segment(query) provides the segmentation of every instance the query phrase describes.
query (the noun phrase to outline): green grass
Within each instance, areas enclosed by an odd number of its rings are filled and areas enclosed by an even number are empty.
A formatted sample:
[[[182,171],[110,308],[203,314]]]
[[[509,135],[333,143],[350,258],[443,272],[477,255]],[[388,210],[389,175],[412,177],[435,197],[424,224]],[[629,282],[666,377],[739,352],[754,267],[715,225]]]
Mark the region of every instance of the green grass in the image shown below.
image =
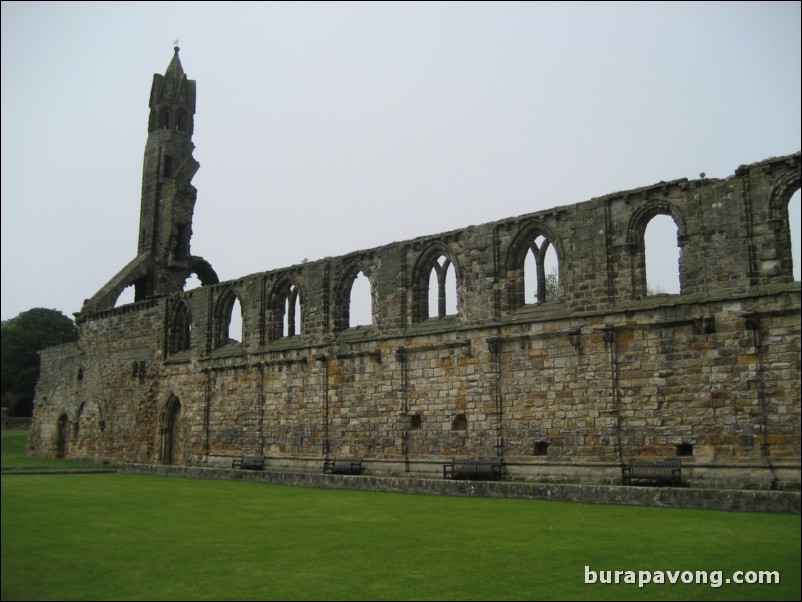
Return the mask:
[[[51,469],[95,466],[100,466],[92,461],[34,457],[26,457],[25,452],[28,431],[23,430],[2,430],[2,455],[0,459],[0,465],[4,468],[14,467],[21,468],[43,467]]]
[[[2,600],[132,599],[137,600],[251,599],[276,600],[355,599],[359,600],[428,599],[448,600],[543,599],[800,600],[800,516],[596,505],[524,500],[450,497],[298,488],[233,481],[211,481],[124,474],[92,475],[7,475],[2,477]],[[586,585],[583,578],[586,564],[594,570],[721,570],[725,579],[735,571],[779,570],[781,585],[646,585]]]

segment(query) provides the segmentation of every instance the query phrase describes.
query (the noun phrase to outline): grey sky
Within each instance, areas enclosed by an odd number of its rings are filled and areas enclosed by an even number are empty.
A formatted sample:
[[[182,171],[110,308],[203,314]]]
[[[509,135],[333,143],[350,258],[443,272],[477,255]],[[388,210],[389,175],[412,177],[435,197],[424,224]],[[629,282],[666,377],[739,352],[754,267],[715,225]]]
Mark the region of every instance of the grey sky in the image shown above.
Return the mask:
[[[142,164],[152,74],[165,72],[178,37],[184,70],[198,85],[194,143],[201,168],[193,182],[198,189],[191,251],[208,259],[223,280],[361,249],[586,200],[612,192],[683,177],[728,177],[738,165],[800,150],[801,71],[800,2],[633,3],[344,3],[2,2],[2,320],[33,307],[51,307],[72,314],[136,254]]]

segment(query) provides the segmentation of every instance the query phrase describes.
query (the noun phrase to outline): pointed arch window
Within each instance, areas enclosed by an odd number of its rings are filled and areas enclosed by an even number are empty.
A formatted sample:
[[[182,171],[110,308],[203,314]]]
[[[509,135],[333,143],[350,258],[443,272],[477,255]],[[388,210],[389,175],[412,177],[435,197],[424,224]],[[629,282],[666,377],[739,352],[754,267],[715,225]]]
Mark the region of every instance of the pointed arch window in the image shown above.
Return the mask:
[[[358,266],[345,270],[337,294],[337,317],[334,329],[338,331],[358,326],[368,326],[373,324],[372,287],[367,271]]]
[[[451,260],[442,254],[433,264],[429,275],[428,312],[429,317],[436,317],[440,318],[457,313],[456,298],[456,281],[455,272]]]
[[[190,312],[185,302],[181,299],[173,308],[169,324],[168,332],[167,351],[168,356],[190,349],[191,321]]]
[[[161,110],[159,117],[159,124],[162,129],[170,129],[170,111],[166,108]]]
[[[300,296],[297,287],[293,286],[290,290],[284,303],[283,332],[283,336],[295,336],[300,334],[301,327],[300,320],[301,316],[300,301]]]
[[[231,289],[226,289],[218,300],[214,312],[213,347],[218,348],[231,343],[239,343],[243,339],[242,335],[244,328],[244,322],[242,318],[242,310],[240,301],[236,293]]]
[[[162,464],[183,464],[184,455],[185,437],[182,418],[182,406],[180,401],[176,396],[171,394],[162,411],[159,420],[160,444],[159,459]]]
[[[362,271],[357,273],[352,283],[349,299],[349,327],[372,325],[373,321],[372,312],[372,288],[371,283],[367,275]]]
[[[175,128],[176,131],[184,132],[186,129],[186,113],[181,110],[176,113]]]
[[[524,261],[524,304],[531,304],[543,303],[556,300],[560,297],[559,264],[555,248],[547,236],[539,234],[529,241],[529,250]]]
[[[299,286],[288,279],[283,279],[275,288],[271,297],[269,322],[271,326],[270,331],[270,340],[275,340],[280,338],[296,336],[302,334],[302,297]]]
[[[429,252],[423,254],[415,271],[413,312],[416,321],[422,321],[431,318],[441,318],[459,314],[458,293],[458,269],[454,264],[449,253],[439,245],[435,245]]]
[[[560,262],[557,244],[553,235],[542,225],[537,224],[522,228],[513,241],[508,252],[506,269],[507,273],[508,307],[513,310],[524,306],[556,301],[562,297],[562,286],[560,280]]]

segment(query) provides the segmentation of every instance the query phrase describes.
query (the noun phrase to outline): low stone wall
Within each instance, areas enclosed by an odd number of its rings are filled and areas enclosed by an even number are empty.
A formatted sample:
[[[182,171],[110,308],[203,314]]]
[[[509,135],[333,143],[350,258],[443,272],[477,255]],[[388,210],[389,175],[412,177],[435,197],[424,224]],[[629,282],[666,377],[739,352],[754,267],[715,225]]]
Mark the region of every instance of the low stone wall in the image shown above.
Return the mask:
[[[135,464],[125,464],[122,472],[219,480],[243,480],[300,487],[350,489],[389,492],[464,496],[535,499],[587,503],[632,505],[800,514],[802,498],[800,492],[754,490],[733,490],[654,487],[523,483],[497,481],[479,481],[339,475],[316,473],[249,471],[220,468]]]

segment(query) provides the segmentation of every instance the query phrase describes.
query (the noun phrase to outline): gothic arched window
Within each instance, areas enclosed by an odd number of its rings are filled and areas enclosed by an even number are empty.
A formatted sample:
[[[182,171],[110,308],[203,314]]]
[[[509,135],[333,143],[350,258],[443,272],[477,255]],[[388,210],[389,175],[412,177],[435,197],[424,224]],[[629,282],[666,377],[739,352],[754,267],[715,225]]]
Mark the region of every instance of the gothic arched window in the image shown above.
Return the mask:
[[[173,307],[169,322],[167,342],[167,352],[168,356],[181,352],[190,348],[191,321],[189,310],[185,302],[181,300]]]
[[[452,254],[443,245],[435,244],[422,254],[416,266],[413,285],[413,312],[415,321],[421,321],[431,318],[441,318],[459,313],[458,287],[459,271],[451,258]]]
[[[514,239],[508,251],[506,268],[507,284],[507,300],[509,309],[513,309],[533,304],[540,304],[557,300],[562,296],[562,288],[560,280],[560,262],[558,248],[554,237],[545,226],[538,224],[531,224],[522,228]]]
[[[274,340],[284,337],[296,336],[302,333],[302,301],[300,287],[287,277],[281,279],[274,289],[270,299],[268,320],[269,328],[269,340]]]

